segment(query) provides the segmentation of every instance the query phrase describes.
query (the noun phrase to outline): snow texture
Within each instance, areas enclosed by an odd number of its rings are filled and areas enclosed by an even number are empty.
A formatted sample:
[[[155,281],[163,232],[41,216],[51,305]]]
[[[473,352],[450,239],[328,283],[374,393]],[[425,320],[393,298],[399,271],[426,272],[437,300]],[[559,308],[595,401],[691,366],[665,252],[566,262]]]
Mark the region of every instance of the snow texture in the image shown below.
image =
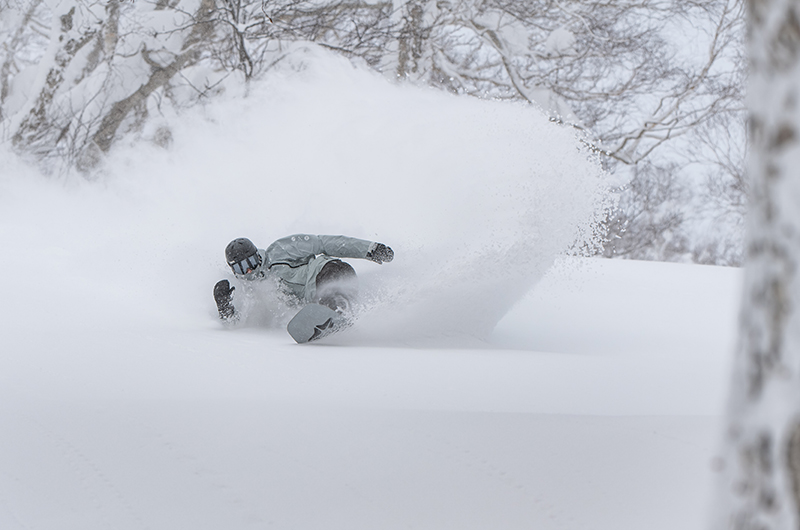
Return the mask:
[[[704,521],[705,496],[733,318],[738,270],[562,257],[573,242],[593,240],[592,223],[602,204],[602,173],[573,137],[530,107],[460,99],[431,90],[397,86],[311,50],[245,97],[231,97],[169,124],[174,143],[168,151],[145,143],[119,147],[91,183],[79,178],[45,179],[7,153],[0,157],[0,266],[5,283],[0,322],[0,426],[0,529],[110,529],[379,528],[700,529]],[[219,325],[211,294],[214,283],[228,274],[222,252],[229,239],[246,235],[262,246],[293,232],[340,233],[385,242],[397,252],[393,263],[356,262],[369,310],[355,327],[326,342],[298,347],[281,327],[292,314],[275,299],[250,300],[265,317],[233,331]]]
[[[564,55],[574,50],[573,49],[576,39],[573,33],[563,27],[560,27],[553,31],[548,37],[545,42],[545,48],[548,54],[557,55]]]

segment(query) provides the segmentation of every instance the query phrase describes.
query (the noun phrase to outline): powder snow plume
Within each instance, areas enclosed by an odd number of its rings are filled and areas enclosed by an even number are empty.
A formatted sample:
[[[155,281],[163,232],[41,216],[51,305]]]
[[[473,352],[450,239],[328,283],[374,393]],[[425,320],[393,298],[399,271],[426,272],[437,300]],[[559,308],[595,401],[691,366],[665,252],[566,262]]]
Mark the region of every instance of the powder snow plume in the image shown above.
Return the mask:
[[[572,131],[549,122],[541,112],[530,106],[457,97],[430,89],[397,85],[316,48],[299,47],[283,67],[252,87],[246,97],[233,90],[204,107],[181,116],[151,120],[150,128],[169,127],[174,142],[167,150],[141,141],[118,147],[90,184],[74,178],[56,181],[7,176],[0,180],[1,223],[46,205],[49,216],[33,216],[13,241],[15,254],[28,255],[44,242],[60,259],[59,278],[103,293],[106,304],[66,294],[63,301],[109,319],[109,305],[114,318],[155,318],[176,314],[185,325],[216,323],[211,288],[218,279],[229,276],[223,257],[224,246],[235,237],[248,237],[262,248],[278,238],[292,233],[341,234],[387,243],[397,252],[395,261],[381,266],[352,259],[361,277],[365,305],[370,309],[342,340],[407,341],[486,335],[502,317],[574,243],[597,244],[596,223],[604,205],[604,175],[598,163],[582,150]],[[68,229],[53,218],[69,219]]]

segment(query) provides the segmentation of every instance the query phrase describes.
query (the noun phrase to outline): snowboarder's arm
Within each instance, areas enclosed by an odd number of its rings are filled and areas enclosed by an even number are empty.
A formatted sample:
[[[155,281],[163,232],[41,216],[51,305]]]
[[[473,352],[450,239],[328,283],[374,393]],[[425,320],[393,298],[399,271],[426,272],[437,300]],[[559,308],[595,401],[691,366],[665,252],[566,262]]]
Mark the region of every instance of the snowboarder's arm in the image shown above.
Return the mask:
[[[390,248],[382,244],[361,239],[338,235],[317,235],[298,234],[279,239],[266,250],[268,261],[272,264],[284,263],[293,266],[305,264],[314,256],[322,254],[333,257],[368,259],[379,263],[392,260],[393,254]]]
[[[374,242],[345,236],[317,236],[322,246],[322,253],[332,257],[347,258],[356,258],[367,259],[380,264],[386,262],[392,261],[394,254],[391,248],[381,243]]]
[[[324,254],[332,257],[343,258],[354,258],[365,259],[373,242],[361,239],[338,235],[321,235],[315,237],[319,243],[319,250],[318,254]]]

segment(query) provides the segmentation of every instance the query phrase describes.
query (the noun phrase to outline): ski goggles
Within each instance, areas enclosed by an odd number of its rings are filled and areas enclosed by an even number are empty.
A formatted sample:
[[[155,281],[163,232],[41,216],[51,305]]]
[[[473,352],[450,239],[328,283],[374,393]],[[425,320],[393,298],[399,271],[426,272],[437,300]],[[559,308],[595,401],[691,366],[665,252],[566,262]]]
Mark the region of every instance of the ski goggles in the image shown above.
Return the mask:
[[[235,274],[244,275],[250,272],[258,267],[261,263],[261,257],[256,253],[249,257],[236,263],[230,265],[232,269]]]

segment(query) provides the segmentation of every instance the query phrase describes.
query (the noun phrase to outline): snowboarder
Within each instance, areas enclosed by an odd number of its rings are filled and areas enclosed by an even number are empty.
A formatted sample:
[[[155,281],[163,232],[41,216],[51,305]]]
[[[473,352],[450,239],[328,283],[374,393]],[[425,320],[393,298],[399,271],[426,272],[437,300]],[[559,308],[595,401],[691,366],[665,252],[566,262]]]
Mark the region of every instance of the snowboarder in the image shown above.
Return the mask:
[[[230,242],[225,249],[226,260],[237,279],[247,281],[275,279],[279,290],[290,301],[299,304],[319,303],[341,314],[349,314],[358,289],[356,273],[352,266],[338,258],[362,258],[381,264],[393,260],[394,254],[391,248],[381,243],[343,236],[297,234],[279,239],[263,250],[257,248],[248,238],[239,238]],[[226,278],[216,283],[213,292],[220,318],[227,322],[237,321],[239,314],[232,301],[234,288]]]

